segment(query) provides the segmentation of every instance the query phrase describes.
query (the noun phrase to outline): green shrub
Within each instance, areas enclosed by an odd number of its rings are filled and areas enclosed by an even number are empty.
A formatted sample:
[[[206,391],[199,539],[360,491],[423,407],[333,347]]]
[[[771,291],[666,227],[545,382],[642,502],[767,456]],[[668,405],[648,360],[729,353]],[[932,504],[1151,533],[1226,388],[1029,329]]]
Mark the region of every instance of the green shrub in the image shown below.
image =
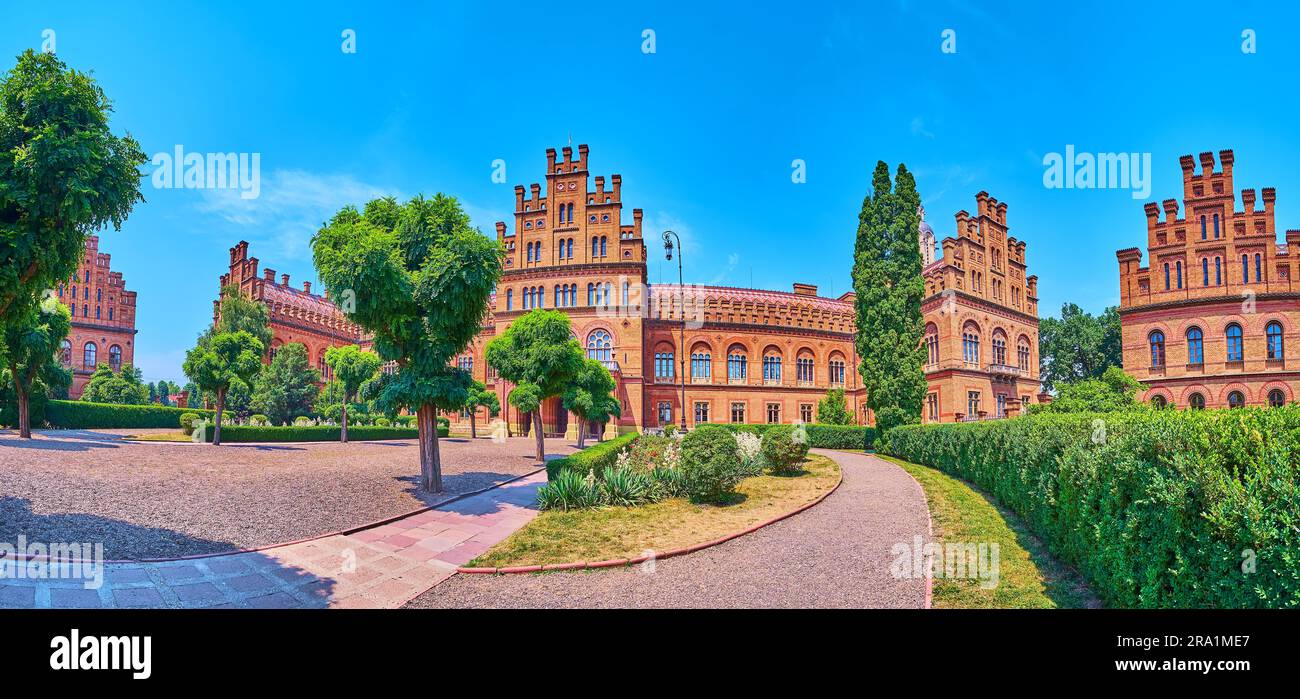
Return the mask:
[[[602,470],[598,485],[601,503],[605,505],[628,507],[638,506],[653,500],[654,488],[649,476],[644,473],[631,470],[607,467]]]
[[[214,414],[214,410],[181,408],[153,405],[132,405],[106,404],[65,400],[50,400],[46,406],[45,418],[50,427],[72,429],[169,428],[180,427],[180,417],[185,414],[195,414],[210,420]]]
[[[807,456],[809,448],[806,436],[797,435],[794,426],[781,425],[768,430],[762,439],[761,455],[774,472],[787,474],[799,471]]]
[[[269,426],[270,424],[269,418],[265,415],[259,414],[250,415],[249,422],[251,426]]]
[[[599,504],[592,482],[587,478],[574,471],[565,470],[560,472],[549,482],[538,490],[537,499],[539,509],[546,510],[556,509],[563,510],[581,509]]]
[[[222,442],[292,442],[339,441],[341,430],[339,426],[322,425],[266,427],[222,425]],[[349,426],[348,435],[349,441],[364,441],[402,439],[414,439],[418,437],[418,431],[411,428],[391,427]],[[207,423],[204,433],[204,441],[212,442],[214,425]],[[448,436],[441,427],[438,432],[440,437]]]
[[[1300,405],[1280,408],[1033,415],[1014,419],[976,423],[897,427],[890,431],[880,450],[913,462],[928,465],[976,484],[1020,516],[1062,560],[1077,567],[1107,604],[1118,607],[1190,608],[1300,607]]]
[[[293,421],[293,426],[298,427],[303,427],[315,425],[312,419],[306,416],[297,416]]]
[[[179,420],[181,428],[186,436],[192,435],[194,428],[194,422],[200,419],[201,415],[191,412],[186,412],[181,415]]]
[[[866,450],[872,449],[877,436],[875,427],[848,425],[808,424],[805,427],[808,439],[808,445],[812,448]],[[776,424],[711,423],[707,426],[718,426],[733,432],[752,432],[763,436],[769,430],[783,426]]]
[[[375,418],[374,423],[375,426],[384,427],[388,427],[392,425],[392,421],[385,417],[380,417]]]
[[[703,425],[689,432],[681,442],[681,460],[691,499],[700,502],[720,502],[733,492],[735,487],[744,476],[742,464],[736,450],[736,443],[731,431],[712,425]]]
[[[619,451],[635,442],[640,435],[633,433],[629,433],[608,441],[597,443],[569,456],[551,460],[546,463],[548,480],[554,480],[559,473],[566,471],[572,471],[583,477],[590,473],[594,473],[604,468],[615,464]]]

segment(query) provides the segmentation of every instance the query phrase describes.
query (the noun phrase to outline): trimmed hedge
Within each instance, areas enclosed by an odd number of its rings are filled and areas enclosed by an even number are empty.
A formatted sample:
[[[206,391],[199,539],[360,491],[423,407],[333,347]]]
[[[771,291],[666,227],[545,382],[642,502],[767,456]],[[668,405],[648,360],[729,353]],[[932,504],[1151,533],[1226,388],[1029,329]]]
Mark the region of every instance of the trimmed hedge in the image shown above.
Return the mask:
[[[341,428],[337,426],[315,425],[305,426],[264,427],[227,425],[223,424],[221,433],[222,443],[281,442],[295,442],[340,441]],[[348,441],[367,441],[418,438],[418,430],[414,428],[359,426],[348,427]],[[203,439],[211,443],[215,426],[209,423],[205,426]],[[447,432],[445,428],[439,427],[439,437],[447,437]]]
[[[1300,405],[1278,408],[1090,414],[1046,414],[977,423],[895,427],[881,443],[881,451],[915,463],[928,465],[978,485],[1025,520],[1059,558],[1076,566],[1107,604],[1118,607],[1197,608],[1300,607]]]
[[[211,419],[216,411],[194,408],[183,408],[155,405],[119,405],[67,400],[49,400],[45,412],[45,420],[51,427],[74,429],[151,428],[180,428],[180,416],[186,413],[195,413]]]
[[[813,448],[869,450],[873,447],[877,435],[874,427],[846,425],[805,424],[809,447]],[[762,435],[768,430],[782,426],[775,424],[709,423],[718,425],[733,432],[749,431]]]
[[[619,451],[629,446],[639,437],[638,433],[632,432],[604,442],[599,442],[571,455],[548,461],[546,465],[548,480],[554,480],[562,470],[572,471],[584,477],[589,473],[615,465]]]

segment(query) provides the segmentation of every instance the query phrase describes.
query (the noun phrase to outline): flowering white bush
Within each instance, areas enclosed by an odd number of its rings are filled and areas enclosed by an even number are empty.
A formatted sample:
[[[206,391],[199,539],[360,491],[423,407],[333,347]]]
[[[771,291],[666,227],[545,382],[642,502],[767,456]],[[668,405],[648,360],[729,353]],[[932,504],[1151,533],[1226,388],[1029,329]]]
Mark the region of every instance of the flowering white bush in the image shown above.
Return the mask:
[[[742,463],[747,465],[752,463],[757,458],[761,451],[762,441],[762,437],[756,434],[747,432],[739,432],[734,435],[737,450],[737,454]]]
[[[660,466],[669,470],[676,470],[680,465],[680,439],[670,442],[665,450]]]
[[[630,448],[623,448],[618,454],[616,458],[616,469],[623,470],[628,468],[630,464]]]

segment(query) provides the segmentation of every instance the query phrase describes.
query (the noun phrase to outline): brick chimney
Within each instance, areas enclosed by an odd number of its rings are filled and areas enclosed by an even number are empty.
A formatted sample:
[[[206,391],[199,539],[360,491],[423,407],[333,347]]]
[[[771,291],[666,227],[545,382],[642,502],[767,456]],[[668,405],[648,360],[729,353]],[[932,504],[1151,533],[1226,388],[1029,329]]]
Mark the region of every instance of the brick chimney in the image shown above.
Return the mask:
[[[793,283],[793,293],[797,295],[816,296],[818,287],[817,286],[803,283]]]
[[[311,292],[311,281],[303,281],[303,289],[305,293],[310,294]]]
[[[281,275],[281,285],[288,287],[290,279],[290,275],[286,273]]]

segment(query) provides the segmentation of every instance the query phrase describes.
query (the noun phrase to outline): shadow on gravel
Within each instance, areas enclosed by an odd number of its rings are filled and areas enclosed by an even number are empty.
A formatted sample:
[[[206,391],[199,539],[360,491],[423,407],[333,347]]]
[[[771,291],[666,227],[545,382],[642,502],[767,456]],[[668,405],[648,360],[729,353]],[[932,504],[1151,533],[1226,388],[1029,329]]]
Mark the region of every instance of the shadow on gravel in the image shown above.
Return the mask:
[[[422,502],[426,507],[439,506],[450,511],[459,511],[453,509],[455,504],[444,506],[439,505],[448,500],[472,491],[500,484],[507,480],[519,477],[522,474],[478,471],[451,474],[443,473],[443,492],[436,494],[425,493],[420,487],[420,478],[418,474],[398,476],[394,479],[404,484],[406,493]]]
[[[0,541],[14,544],[20,534],[29,542],[103,543],[105,559],[122,559],[161,558],[208,553],[229,552],[240,548],[233,543],[206,539],[165,528],[145,526],[119,519],[80,513],[34,513],[29,499],[3,495],[0,499]]]
[[[29,449],[34,450],[80,452],[108,448],[119,448],[114,442],[119,440],[112,440],[85,438],[70,434],[71,439],[61,439],[45,435],[40,435],[31,439],[23,439],[15,433],[0,435],[0,449],[9,448],[17,450]]]

